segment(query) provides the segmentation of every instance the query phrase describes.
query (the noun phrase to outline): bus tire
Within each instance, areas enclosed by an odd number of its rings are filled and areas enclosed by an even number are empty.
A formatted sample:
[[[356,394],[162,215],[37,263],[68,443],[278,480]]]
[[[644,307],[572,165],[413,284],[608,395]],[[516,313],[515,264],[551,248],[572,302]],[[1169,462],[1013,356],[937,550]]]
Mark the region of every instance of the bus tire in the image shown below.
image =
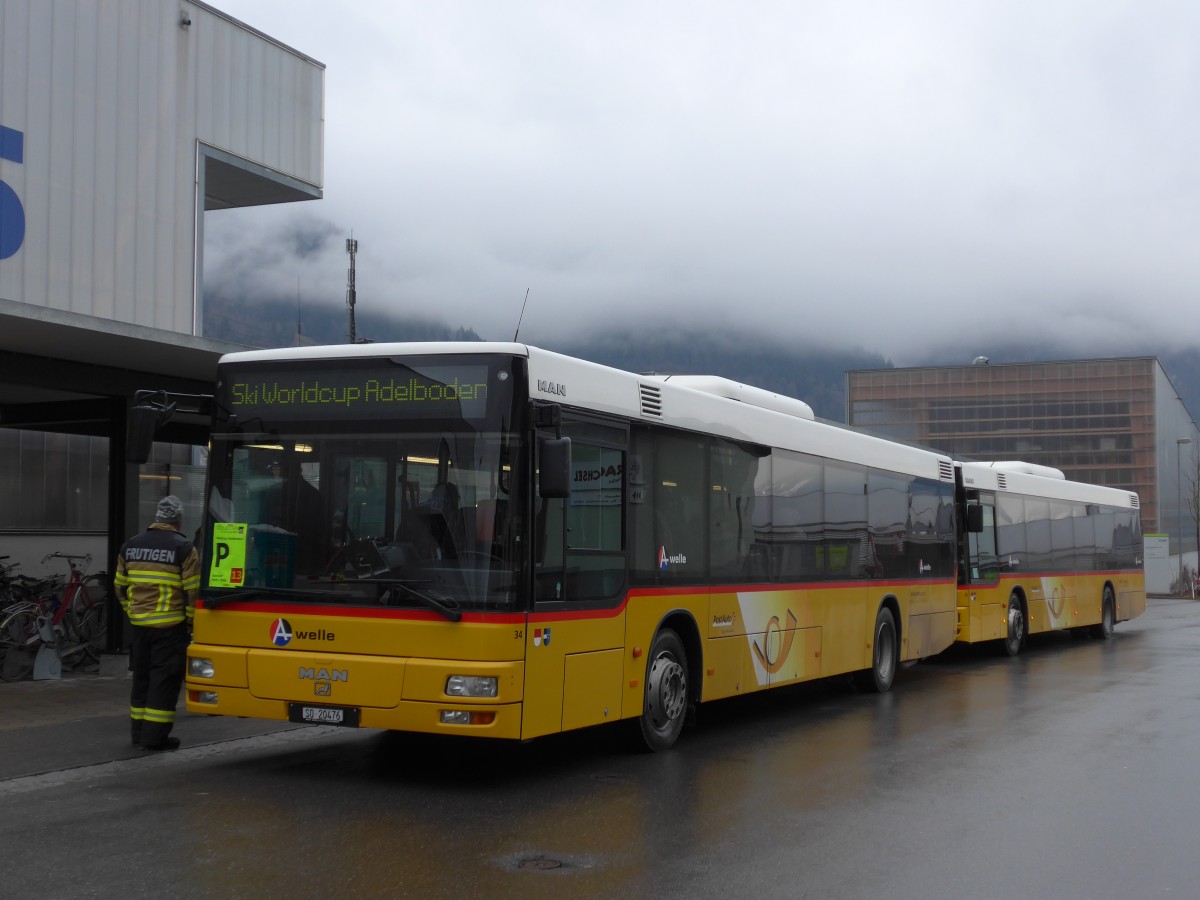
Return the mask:
[[[1091,635],[1095,638],[1106,640],[1112,637],[1115,624],[1115,598],[1111,586],[1106,585],[1103,592],[1101,622],[1091,627]]]
[[[1009,597],[1006,619],[1006,636],[1002,641],[1003,650],[1007,656],[1014,657],[1020,653],[1026,637],[1026,629],[1024,613],[1019,595],[1014,592]]]
[[[639,730],[645,748],[653,752],[667,750],[676,742],[683,728],[689,700],[688,667],[686,652],[682,641],[676,632],[670,629],[663,629],[654,637],[646,667],[644,708],[639,720]]]
[[[881,607],[878,611],[873,633],[872,668],[855,673],[855,682],[861,690],[877,693],[884,693],[891,689],[896,673],[898,657],[897,638],[894,616],[888,607]]]

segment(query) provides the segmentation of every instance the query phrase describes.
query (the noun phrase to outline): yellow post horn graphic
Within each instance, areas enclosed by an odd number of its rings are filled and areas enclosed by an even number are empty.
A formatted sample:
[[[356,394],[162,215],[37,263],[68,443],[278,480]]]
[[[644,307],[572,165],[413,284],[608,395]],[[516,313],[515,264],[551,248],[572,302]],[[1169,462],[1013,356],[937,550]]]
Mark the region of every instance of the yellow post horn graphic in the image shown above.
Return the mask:
[[[768,656],[770,636],[772,629],[781,629],[779,616],[773,616],[767,624],[766,631],[763,637],[763,648],[756,641],[752,645],[752,649],[759,663],[768,674],[774,674],[779,671],[787,659],[794,639],[797,620],[789,608],[787,612],[787,628],[783,636],[778,658],[772,661]]]

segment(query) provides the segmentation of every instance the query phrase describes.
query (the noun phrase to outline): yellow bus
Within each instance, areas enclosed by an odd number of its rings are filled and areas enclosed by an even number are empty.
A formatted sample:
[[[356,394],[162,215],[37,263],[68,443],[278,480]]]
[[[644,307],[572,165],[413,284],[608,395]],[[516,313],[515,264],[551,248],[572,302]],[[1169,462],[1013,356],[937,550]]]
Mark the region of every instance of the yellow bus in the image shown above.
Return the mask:
[[[1115,623],[1139,616],[1146,609],[1139,499],[1137,493],[1065,480],[1062,470],[1020,462],[958,463],[961,532],[957,640],[966,643],[997,641],[1007,654],[1017,656],[1030,634],[1070,629],[1085,631],[1103,640],[1111,637]]]
[[[640,376],[515,343],[357,344],[235,353],[220,360],[202,535],[202,588],[188,660],[186,701],[189,712],[518,740],[620,720],[651,750],[667,749],[700,703],[848,672],[872,692],[890,689],[899,664],[940,653],[961,634],[956,573],[959,539],[954,462],[949,457],[820,423],[802,402],[717,378]]]

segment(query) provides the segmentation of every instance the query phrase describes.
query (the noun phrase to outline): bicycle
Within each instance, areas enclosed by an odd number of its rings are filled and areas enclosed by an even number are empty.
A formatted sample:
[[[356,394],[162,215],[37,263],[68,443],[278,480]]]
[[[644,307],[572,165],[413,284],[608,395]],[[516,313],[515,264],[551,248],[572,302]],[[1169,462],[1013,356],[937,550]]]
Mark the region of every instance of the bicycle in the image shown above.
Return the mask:
[[[2,555],[0,559],[0,619],[9,607],[29,599],[29,592],[24,582],[29,580],[16,571],[20,567],[20,563],[7,563],[3,561],[9,559],[10,555]]]
[[[9,556],[0,557],[0,679],[8,681],[20,680],[32,670],[33,653],[40,640],[36,628],[37,607],[29,586],[36,581],[18,573],[19,563],[5,563]]]
[[[78,653],[82,655],[80,659],[99,660],[99,645],[105,634],[105,593],[102,573],[87,576],[87,570],[92,560],[91,554],[75,555],[59,552],[46,554],[43,563],[55,558],[66,560],[69,571],[56,607],[52,593],[50,608],[43,611],[56,635],[70,642],[70,646],[60,649],[60,656]]]
[[[9,605],[0,616],[0,679],[12,681],[27,677],[36,667],[36,656],[42,647],[53,647],[58,662],[75,668],[98,660],[106,629],[106,591],[103,572],[89,576],[85,573],[92,560],[91,554],[78,555],[55,552],[43,557],[43,563],[55,558],[67,560],[68,575],[36,580],[23,579],[24,588],[29,594],[28,598]]]

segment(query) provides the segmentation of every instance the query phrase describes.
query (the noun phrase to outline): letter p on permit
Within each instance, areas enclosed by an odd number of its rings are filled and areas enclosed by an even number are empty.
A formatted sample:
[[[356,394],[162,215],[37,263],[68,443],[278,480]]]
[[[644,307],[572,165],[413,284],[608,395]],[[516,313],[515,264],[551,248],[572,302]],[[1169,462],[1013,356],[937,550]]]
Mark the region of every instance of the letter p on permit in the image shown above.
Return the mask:
[[[221,563],[230,556],[230,547],[228,543],[224,543],[218,542],[215,547],[216,555],[214,562],[214,568],[219,568]]]

